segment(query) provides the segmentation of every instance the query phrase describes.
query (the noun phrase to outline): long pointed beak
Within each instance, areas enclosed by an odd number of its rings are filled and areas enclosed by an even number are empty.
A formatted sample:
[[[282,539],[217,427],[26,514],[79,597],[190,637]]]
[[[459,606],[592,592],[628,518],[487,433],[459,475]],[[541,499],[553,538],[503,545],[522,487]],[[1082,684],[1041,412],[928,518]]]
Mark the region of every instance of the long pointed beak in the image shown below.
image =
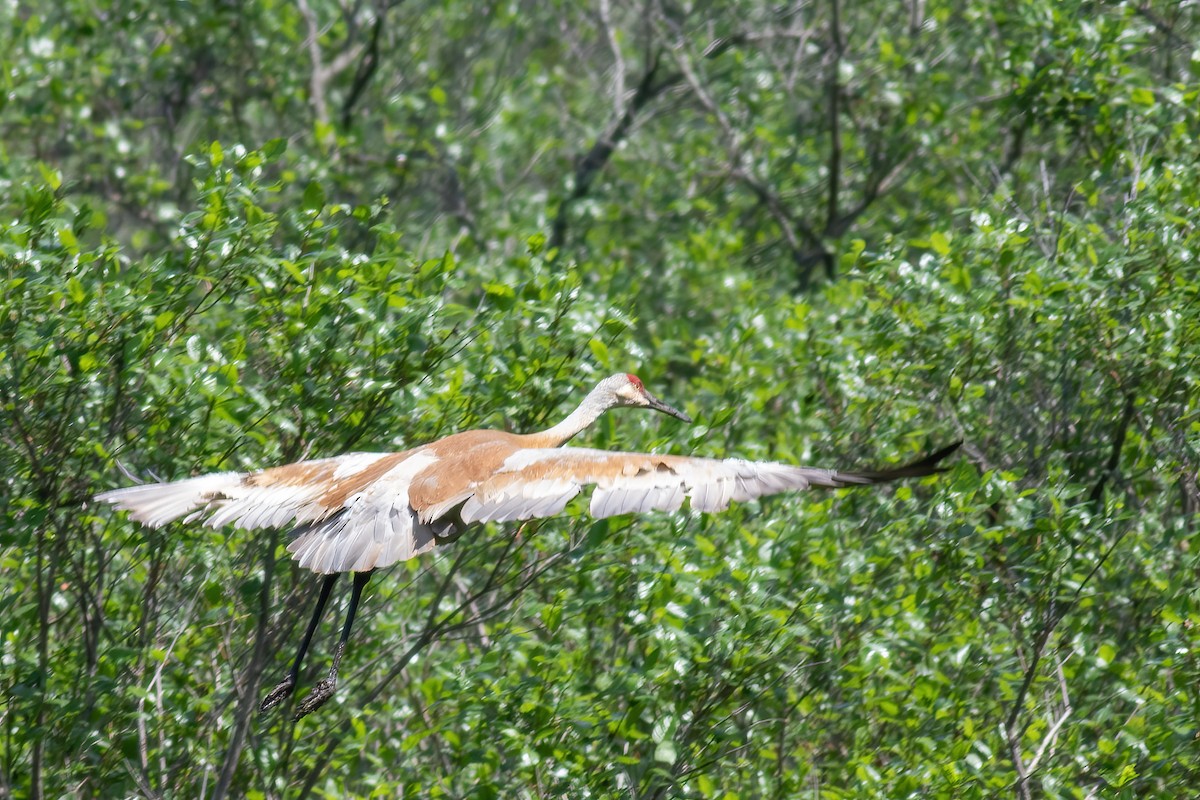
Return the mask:
[[[648,407],[655,410],[669,415],[689,424],[694,422],[688,415],[655,397],[648,392],[644,392],[645,399],[648,401]]]

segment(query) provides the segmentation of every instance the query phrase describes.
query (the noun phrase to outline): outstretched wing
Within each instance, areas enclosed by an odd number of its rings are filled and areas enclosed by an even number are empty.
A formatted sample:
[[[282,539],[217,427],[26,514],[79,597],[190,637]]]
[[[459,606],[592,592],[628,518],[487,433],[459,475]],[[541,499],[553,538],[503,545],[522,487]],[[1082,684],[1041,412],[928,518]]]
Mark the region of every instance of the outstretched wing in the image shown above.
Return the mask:
[[[228,524],[247,529],[274,527],[294,521],[302,523],[320,520],[341,510],[347,498],[387,472],[406,454],[352,453],[336,457],[302,462],[255,472],[224,472],[171,482],[146,484],[109,491],[96,495],[96,499],[130,512],[132,519],[157,528],[184,516],[188,521],[201,519],[214,528]]]
[[[158,527],[178,518],[201,519],[213,528],[228,524],[250,529],[296,524],[288,549],[301,566],[320,573],[363,571],[388,566],[432,549],[450,529],[475,522],[519,520],[556,515],[587,486],[595,485],[589,509],[596,518],[655,510],[677,511],[686,499],[696,511],[720,511],[733,502],[813,486],[833,488],[871,484],[938,473],[938,463],[959,447],[957,443],[902,468],[879,471],[840,471],[737,459],[724,460],[574,448],[522,449],[499,452],[490,440],[444,464],[435,447],[398,453],[355,453],[248,473],[231,472],[104,492],[96,498],[131,512],[133,519]]]
[[[420,450],[401,453],[358,453],[298,463],[249,473],[231,472],[206,475],[174,482],[147,484],[97,494],[97,499],[131,512],[131,518],[156,528],[179,518],[200,519],[213,528],[228,524],[247,529],[297,525],[288,548],[301,566],[320,573],[365,571],[409,558],[433,548],[442,526],[421,524],[408,501],[408,485],[413,475],[437,460]]]
[[[766,495],[815,487],[834,488],[881,483],[907,477],[919,477],[941,471],[936,465],[960,446],[958,442],[915,462],[895,469],[875,471],[838,471],[779,463],[616,452],[579,448],[529,449],[513,453],[493,475],[475,484],[469,490],[419,512],[421,521],[436,519],[459,505],[462,523],[518,520],[557,514],[588,485],[595,485],[590,502],[590,514],[598,518],[656,510],[675,511],[687,499],[694,510],[719,512],[733,502],[741,502]]]

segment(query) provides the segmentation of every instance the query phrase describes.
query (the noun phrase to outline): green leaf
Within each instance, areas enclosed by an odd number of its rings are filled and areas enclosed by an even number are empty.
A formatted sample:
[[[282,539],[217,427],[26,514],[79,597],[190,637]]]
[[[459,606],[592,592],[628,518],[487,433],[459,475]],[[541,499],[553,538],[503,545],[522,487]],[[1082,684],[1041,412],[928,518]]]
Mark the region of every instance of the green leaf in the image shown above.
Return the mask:
[[[59,171],[39,161],[36,166],[44,182],[52,191],[56,191],[62,187],[62,176]]]
[[[598,339],[593,338],[588,341],[589,349],[598,365],[607,370],[611,368],[608,346]]]
[[[73,254],[79,252],[79,243],[74,233],[68,228],[62,227],[57,230],[57,235],[60,241],[67,250]]]
[[[264,157],[269,161],[275,160],[286,152],[288,145],[287,139],[283,137],[279,137],[268,140],[263,146],[262,150]]]
[[[1137,87],[1132,90],[1130,97],[1133,103],[1147,107],[1151,107],[1155,105],[1156,99],[1153,91],[1141,87]]]
[[[947,234],[940,232],[933,232],[930,236],[930,246],[940,255],[944,256],[950,254],[950,239]]]
[[[308,211],[319,211],[324,208],[326,201],[326,197],[324,188],[320,182],[316,180],[310,180],[304,189],[302,201],[302,207]]]

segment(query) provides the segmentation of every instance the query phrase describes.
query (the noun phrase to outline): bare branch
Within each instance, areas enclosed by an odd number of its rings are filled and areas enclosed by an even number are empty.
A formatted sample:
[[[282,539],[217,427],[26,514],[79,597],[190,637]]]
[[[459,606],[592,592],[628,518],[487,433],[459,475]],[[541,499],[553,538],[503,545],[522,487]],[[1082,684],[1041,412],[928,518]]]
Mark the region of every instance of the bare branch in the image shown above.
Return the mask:
[[[666,91],[680,84],[684,76],[679,72],[660,76],[660,54],[648,55],[648,65],[632,97],[623,110],[594,143],[585,155],[577,159],[571,193],[560,202],[554,217],[549,245],[552,251],[560,250],[565,242],[570,207],[588,194],[596,177],[607,164],[618,146],[627,138],[635,120],[642,110]],[[744,41],[743,36],[716,38],[704,49],[705,59],[715,59]]]
[[[914,154],[910,152],[889,168],[877,179],[872,181],[863,191],[863,196],[854,207],[840,215],[827,230],[827,236],[832,239],[839,238],[844,235],[858,218],[877,200],[892,189],[901,180],[907,167],[912,161]]]
[[[327,80],[329,76],[322,59],[319,42],[320,32],[316,16],[306,0],[298,0],[298,7],[308,27],[308,36],[305,43],[308,50],[311,63],[310,88],[310,101],[313,106],[315,116],[320,123],[327,125],[329,120],[328,109],[325,98]]]
[[[648,104],[678,80],[673,76],[660,81],[656,81],[660,63],[656,55],[647,68],[629,104],[608,130],[597,139],[587,153],[577,161],[572,189],[569,195],[561,201],[553,222],[550,249],[560,249],[565,242],[568,212],[571,205],[586,196],[595,178],[608,162],[616,148],[627,136],[637,114]]]
[[[352,83],[341,110],[341,122],[343,129],[349,127],[353,110],[359,99],[377,70],[379,59],[379,45],[386,17],[385,10],[381,10],[376,16],[374,25],[362,59],[359,63]]]
[[[613,78],[612,87],[614,116],[619,118],[624,114],[626,71],[625,63],[612,21],[611,16],[610,0],[599,0],[599,14],[613,59]]]
[[[1083,591],[1123,540],[1125,533],[1120,533],[1078,585],[1068,601],[1060,604],[1056,598],[1051,600],[1042,626],[1034,640],[1032,653],[1021,685],[1013,702],[1012,709],[1002,725],[1018,775],[1016,787],[1019,796],[1024,799],[1033,798],[1028,783],[1028,769],[1021,755],[1020,740],[1024,728],[1018,729],[1017,723],[1030,688],[1038,670],[1039,663],[1050,635],[1077,603]]]
[[[264,538],[262,555],[263,569],[263,578],[258,600],[258,621],[251,660],[245,672],[247,682],[233,719],[232,732],[219,779],[213,795],[214,800],[219,800],[229,793],[249,730],[250,722],[258,711],[257,690],[263,667],[269,659],[268,647],[270,640],[271,597],[277,562],[275,554],[279,541],[279,533]]]
[[[333,145],[333,132],[329,131],[330,115],[326,95],[329,81],[356,61],[363,50],[367,49],[367,56],[360,65],[350,96],[343,107],[342,120],[345,125],[354,103],[374,72],[377,62],[379,37],[382,27],[384,14],[380,12],[377,16],[371,39],[367,46],[351,44],[326,65],[322,56],[320,42],[322,31],[316,15],[307,0],[298,0],[298,7],[308,29],[308,35],[305,41],[311,64],[310,87],[310,99],[316,119],[327,132],[321,143],[327,147]]]
[[[1123,411],[1115,432],[1109,457],[1099,479],[1093,488],[1089,496],[1090,503],[1096,504],[1100,502],[1107,482],[1116,472],[1120,462],[1120,457],[1126,438],[1129,425],[1135,414],[1135,400],[1131,394],[1126,399]]]
[[[1027,772],[1034,772],[1048,749],[1053,747],[1057,739],[1063,725],[1072,712],[1072,708],[1067,690],[1066,681],[1062,666],[1066,658],[1056,664],[1056,671],[1063,703],[1063,709],[1052,723],[1034,756],[1027,765]]]
[[[672,51],[684,80],[702,106],[713,116],[721,130],[731,166],[730,175],[746,185],[764,205],[779,228],[794,262],[800,270],[802,287],[806,287],[813,265],[831,258],[818,235],[807,225],[789,213],[782,200],[749,166],[741,136],[720,106],[702,84],[689,57],[680,46]],[[712,52],[714,48],[711,44],[704,54]],[[721,40],[723,47],[733,40]]]
[[[838,197],[840,186],[841,160],[840,105],[841,89],[839,79],[839,72],[843,50],[840,26],[840,12],[838,0],[830,0],[831,12],[830,28],[833,45],[827,81],[827,102],[830,139],[829,172],[827,192],[825,231],[827,235],[835,226],[839,220],[838,205]]]

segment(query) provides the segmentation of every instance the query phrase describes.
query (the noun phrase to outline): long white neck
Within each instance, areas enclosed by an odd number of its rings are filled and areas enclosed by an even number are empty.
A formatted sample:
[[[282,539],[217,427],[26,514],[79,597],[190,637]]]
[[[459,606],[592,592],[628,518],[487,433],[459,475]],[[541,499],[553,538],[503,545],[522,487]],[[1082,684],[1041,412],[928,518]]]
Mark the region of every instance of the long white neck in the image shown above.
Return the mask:
[[[606,398],[607,394],[596,388],[581,403],[574,411],[563,420],[549,429],[533,435],[537,440],[537,445],[545,447],[559,447],[588,427],[612,405]]]

